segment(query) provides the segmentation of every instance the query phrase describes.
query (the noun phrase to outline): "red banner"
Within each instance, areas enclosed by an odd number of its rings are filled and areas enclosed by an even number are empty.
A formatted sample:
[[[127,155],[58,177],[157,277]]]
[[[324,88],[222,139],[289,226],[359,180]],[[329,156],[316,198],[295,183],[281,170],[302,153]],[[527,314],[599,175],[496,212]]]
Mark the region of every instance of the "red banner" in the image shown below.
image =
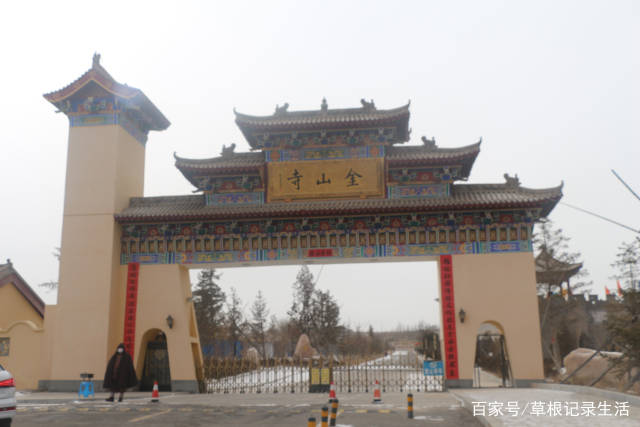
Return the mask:
[[[134,358],[135,338],[136,315],[138,286],[139,268],[139,263],[129,263],[128,266],[126,292],[125,314],[124,325],[124,343],[126,351]]]
[[[443,320],[443,337],[445,360],[444,365],[447,379],[458,379],[458,361],[456,331],[455,310],[453,284],[452,255],[440,255],[440,262],[441,284],[441,305]]]

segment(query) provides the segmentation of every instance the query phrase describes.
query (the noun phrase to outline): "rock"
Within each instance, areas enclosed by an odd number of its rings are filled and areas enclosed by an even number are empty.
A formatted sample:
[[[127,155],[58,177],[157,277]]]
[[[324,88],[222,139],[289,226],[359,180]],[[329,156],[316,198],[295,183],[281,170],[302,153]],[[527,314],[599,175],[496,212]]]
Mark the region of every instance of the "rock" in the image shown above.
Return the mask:
[[[316,356],[318,353],[311,345],[309,338],[306,334],[302,334],[299,339],[295,348],[294,357],[299,358],[310,358]]]
[[[571,378],[570,382],[579,385],[589,385],[603,373],[608,367],[611,359],[621,358],[621,353],[617,352],[602,352],[592,359]],[[566,370],[566,374],[570,374],[590,357],[594,354],[596,350],[584,348],[578,348],[566,355],[563,361]],[[627,380],[626,376],[619,379],[617,370],[613,369],[606,374],[595,386],[599,388],[620,389],[624,386]],[[637,382],[631,390],[639,391],[640,386]]]
[[[258,363],[260,360],[260,355],[258,351],[255,347],[250,347],[250,348],[246,350],[245,357],[245,359],[255,363]]]

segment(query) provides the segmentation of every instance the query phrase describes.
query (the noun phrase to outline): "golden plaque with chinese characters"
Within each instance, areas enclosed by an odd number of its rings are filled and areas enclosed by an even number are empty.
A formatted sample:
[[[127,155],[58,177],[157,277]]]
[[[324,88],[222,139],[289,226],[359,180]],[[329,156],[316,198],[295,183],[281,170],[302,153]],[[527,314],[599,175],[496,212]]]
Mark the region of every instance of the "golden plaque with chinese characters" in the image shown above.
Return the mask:
[[[332,198],[384,197],[384,160],[380,158],[370,159],[303,161],[268,163],[267,169],[268,175],[268,201]]]

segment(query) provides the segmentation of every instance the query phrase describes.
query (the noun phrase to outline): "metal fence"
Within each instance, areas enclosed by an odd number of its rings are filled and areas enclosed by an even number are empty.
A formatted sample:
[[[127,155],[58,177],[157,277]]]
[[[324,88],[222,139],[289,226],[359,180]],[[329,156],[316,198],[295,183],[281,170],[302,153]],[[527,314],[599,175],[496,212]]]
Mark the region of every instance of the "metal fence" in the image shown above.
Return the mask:
[[[328,391],[330,382],[334,383],[336,391],[341,393],[360,392],[373,392],[377,380],[382,392],[402,391],[445,391],[444,377],[440,375],[425,375],[423,369],[423,359],[411,351],[404,352],[400,351],[377,357],[322,357],[302,360],[289,358],[269,359],[259,361],[235,358],[204,358],[204,377],[201,382],[202,391],[208,393],[306,393],[312,391]]]

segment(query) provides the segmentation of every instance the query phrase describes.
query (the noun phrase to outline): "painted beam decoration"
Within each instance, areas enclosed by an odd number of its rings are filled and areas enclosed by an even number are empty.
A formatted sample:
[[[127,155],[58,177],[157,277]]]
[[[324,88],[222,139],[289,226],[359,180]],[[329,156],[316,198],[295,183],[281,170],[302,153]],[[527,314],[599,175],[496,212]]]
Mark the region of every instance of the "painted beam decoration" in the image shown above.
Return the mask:
[[[260,249],[256,250],[188,251],[157,253],[134,253],[121,255],[121,263],[126,264],[132,262],[143,264],[179,264],[183,265],[202,264],[253,263],[293,262],[293,263],[316,258],[343,260],[406,257],[435,257],[443,255],[457,255],[491,253],[522,252],[532,252],[531,241],[517,241],[515,242],[478,242],[470,243],[407,245],[382,245],[303,249]]]
[[[424,214],[259,220],[188,223],[159,223],[123,226],[121,253],[121,263],[138,262],[144,264],[206,264],[296,262],[317,258],[343,260],[352,259],[402,257],[434,257],[442,255],[521,252],[532,252],[531,229],[528,213],[524,211],[514,211],[495,215],[485,212],[466,213],[462,215]]]

